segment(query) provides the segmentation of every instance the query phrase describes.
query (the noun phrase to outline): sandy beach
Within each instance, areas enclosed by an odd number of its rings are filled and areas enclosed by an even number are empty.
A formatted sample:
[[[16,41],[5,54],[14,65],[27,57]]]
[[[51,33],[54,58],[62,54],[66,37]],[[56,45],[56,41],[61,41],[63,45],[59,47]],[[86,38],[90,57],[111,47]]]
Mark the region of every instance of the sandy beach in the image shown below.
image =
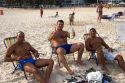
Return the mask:
[[[65,23],[64,30],[66,30],[70,32],[71,27],[73,27],[76,33],[76,35],[74,39],[68,39],[69,44],[70,43],[81,42],[85,43],[84,42],[83,34],[85,34],[87,30],[86,29],[86,25],[91,25],[97,29],[97,31],[101,37],[105,40],[107,44],[113,48],[115,48],[124,58],[125,60],[125,41],[117,39],[116,25],[119,23],[125,23],[125,16],[122,17],[113,21],[103,20],[102,19],[102,23],[97,23],[96,20],[97,17],[96,8],[83,8],[75,7],[77,8],[73,8],[53,9],[44,9],[43,17],[41,19],[39,9],[12,9],[0,8],[4,11],[4,15],[0,15],[0,83],[39,83],[31,76],[28,81],[25,79],[24,74],[17,71],[16,73],[12,75],[11,72],[12,72],[14,67],[13,67],[12,63],[4,62],[4,57],[7,49],[6,49],[3,41],[5,37],[16,36],[17,31],[22,31],[24,32],[26,37],[26,41],[30,42],[31,45],[41,53],[43,53],[46,55],[42,56],[39,57],[43,58],[50,58],[51,52],[51,47],[50,43],[48,39],[49,34],[53,31],[56,24],[57,20],[62,19]],[[98,66],[92,61],[88,61],[89,56],[87,52],[85,51],[84,51],[82,60],[87,64],[79,67],[73,60],[72,56],[66,56],[69,65],[72,69],[77,71],[75,72],[78,74],[84,74],[86,70],[92,67],[97,70],[101,70],[100,66]],[[57,57],[53,55],[54,64],[54,68],[50,79],[51,83],[65,83],[64,80],[71,77],[63,66],[59,67],[58,64]],[[110,62],[112,63],[107,64],[107,66],[110,71],[110,77],[111,75],[113,82],[111,83],[125,83],[125,73],[117,64]],[[114,8],[108,9],[104,8],[104,14],[107,15],[112,15],[112,13],[116,13],[120,11],[124,11],[124,8],[120,7],[121,8]],[[69,25],[69,20],[68,18],[69,14],[73,12],[74,10],[75,14],[75,24],[72,26]],[[58,18],[53,17],[55,14],[57,10],[59,14]],[[75,57],[77,57],[77,53],[75,53]],[[79,71],[76,70],[79,69]],[[19,75],[16,74],[19,73]]]

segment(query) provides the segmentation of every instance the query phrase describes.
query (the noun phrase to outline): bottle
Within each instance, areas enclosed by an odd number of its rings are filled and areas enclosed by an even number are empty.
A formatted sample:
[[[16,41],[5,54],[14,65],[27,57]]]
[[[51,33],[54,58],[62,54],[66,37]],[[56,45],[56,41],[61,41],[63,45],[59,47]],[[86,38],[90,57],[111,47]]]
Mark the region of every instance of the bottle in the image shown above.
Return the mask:
[[[71,29],[70,37],[72,40],[75,36],[75,32],[73,26]]]

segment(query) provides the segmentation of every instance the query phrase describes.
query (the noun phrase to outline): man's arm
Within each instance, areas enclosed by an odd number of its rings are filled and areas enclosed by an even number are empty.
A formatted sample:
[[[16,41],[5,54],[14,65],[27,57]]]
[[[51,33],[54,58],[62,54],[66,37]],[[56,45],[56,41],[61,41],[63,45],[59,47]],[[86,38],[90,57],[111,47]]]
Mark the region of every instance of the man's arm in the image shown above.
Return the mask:
[[[110,48],[101,37],[102,45],[107,49],[109,49]]]
[[[55,32],[53,32],[49,35],[48,40],[50,41],[55,38]]]
[[[28,45],[30,50],[34,55],[36,59],[39,58],[39,55],[37,50],[35,49],[27,42]]]
[[[105,42],[101,37],[102,41],[102,45],[107,49],[108,49],[109,52],[113,52],[113,49],[106,44]]]
[[[9,48],[8,49],[4,59],[5,62],[10,62],[17,61],[16,57],[11,57],[11,55],[12,55],[14,51],[14,47],[12,46]]]

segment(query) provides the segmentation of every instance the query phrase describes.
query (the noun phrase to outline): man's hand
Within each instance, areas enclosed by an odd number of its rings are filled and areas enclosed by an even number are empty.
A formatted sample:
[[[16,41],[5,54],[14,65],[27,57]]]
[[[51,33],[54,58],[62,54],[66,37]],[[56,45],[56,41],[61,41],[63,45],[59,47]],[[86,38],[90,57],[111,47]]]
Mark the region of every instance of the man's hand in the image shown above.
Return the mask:
[[[18,62],[20,60],[23,59],[23,56],[18,56],[16,57],[15,57]]]

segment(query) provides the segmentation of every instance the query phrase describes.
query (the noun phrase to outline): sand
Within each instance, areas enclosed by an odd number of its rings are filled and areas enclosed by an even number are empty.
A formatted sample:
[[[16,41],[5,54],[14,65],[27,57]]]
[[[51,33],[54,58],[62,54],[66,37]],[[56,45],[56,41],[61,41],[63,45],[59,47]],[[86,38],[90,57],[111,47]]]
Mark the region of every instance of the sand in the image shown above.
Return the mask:
[[[62,19],[65,23],[64,30],[66,30],[70,32],[71,27],[73,27],[76,33],[76,35],[74,39],[68,39],[69,44],[70,43],[81,42],[85,43],[84,42],[83,34],[86,33],[86,25],[91,25],[96,28],[100,36],[105,40],[108,45],[118,50],[118,51],[125,59],[125,42],[122,40],[117,39],[117,35],[115,26],[119,23],[121,22],[125,22],[124,16],[121,18],[114,20],[115,21],[102,20],[102,23],[97,23],[96,20],[97,15],[96,12],[96,8],[78,8],[80,7],[73,9],[75,8],[51,9],[44,9],[43,17],[41,19],[39,9],[12,9],[0,8],[0,9],[4,10],[4,15],[0,15],[0,83],[37,83],[37,81],[30,76],[28,81],[25,79],[23,73],[20,73],[19,71],[12,75],[11,72],[13,71],[13,67],[12,63],[4,62],[3,62],[5,54],[7,49],[5,47],[3,42],[4,38],[12,36],[15,36],[18,31],[22,31],[25,33],[26,37],[26,41],[30,42],[31,45],[41,53],[43,53],[46,55],[42,56],[39,57],[43,58],[50,58],[51,52],[51,48],[50,43],[47,38],[49,34],[53,31],[55,26],[58,19]],[[100,66],[96,66],[96,64],[91,61],[88,61],[89,56],[87,52],[85,51],[84,51],[82,60],[88,65],[80,66],[78,66],[73,60],[72,56],[68,56],[66,57],[69,65],[72,69],[76,71],[76,74],[84,74],[86,70],[92,67],[96,69],[97,70],[101,70]],[[51,80],[50,78],[51,83],[64,83],[63,80],[64,80],[71,77],[63,66],[59,67],[58,64],[57,57],[55,56],[54,55],[53,59],[55,63],[54,66],[53,71],[51,75]],[[112,83],[124,83],[125,81],[125,74],[122,70],[118,65],[114,63],[109,63],[111,64],[107,64],[107,66],[110,70],[113,81]],[[104,14],[109,15],[110,15],[119,11],[123,11],[125,9],[123,8],[112,8],[110,9],[104,9]],[[68,19],[69,13],[73,13],[71,12],[75,11],[75,25],[71,26],[69,25],[69,21]],[[55,18],[53,17],[55,14],[57,10],[59,14],[59,17]],[[77,57],[77,53],[75,53],[76,59]],[[19,73],[19,75],[16,74]]]

